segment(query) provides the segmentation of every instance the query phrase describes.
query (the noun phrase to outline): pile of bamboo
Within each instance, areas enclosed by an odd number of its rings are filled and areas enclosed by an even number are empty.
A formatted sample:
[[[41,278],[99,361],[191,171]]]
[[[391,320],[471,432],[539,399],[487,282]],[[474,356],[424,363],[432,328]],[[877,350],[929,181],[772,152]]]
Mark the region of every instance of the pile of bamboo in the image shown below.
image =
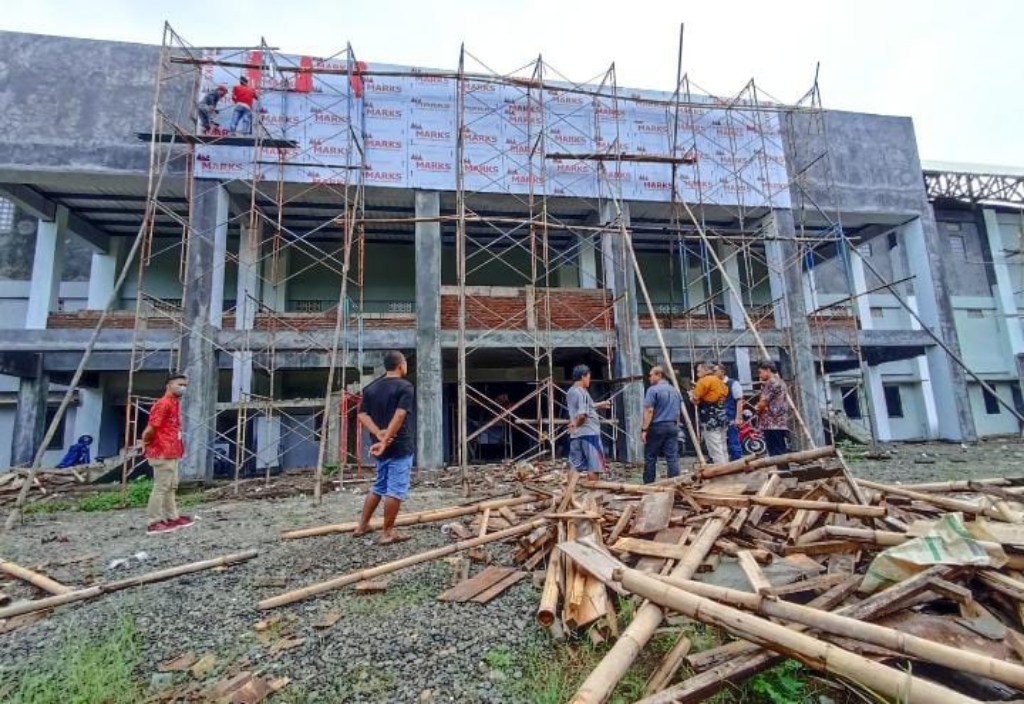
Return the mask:
[[[700,470],[694,476],[647,485],[584,481],[572,473],[514,470],[518,494],[400,516],[400,526],[442,522],[452,541],[440,547],[271,597],[259,603],[261,609],[275,608],[433,560],[462,555],[490,564],[489,546],[505,542],[514,548],[505,552],[520,571],[489,567],[474,578],[464,569],[459,583],[445,595],[485,593],[490,598],[528,572],[541,588],[537,621],[559,639],[572,634],[612,645],[572,699],[576,704],[605,702],[656,631],[675,630],[676,642],[648,680],[644,702],[701,702],[728,684],[736,684],[790,657],[846,686],[906,702],[963,702],[1012,696],[1024,689],[1024,531],[1024,488],[1007,479],[898,486],[855,480],[831,447],[776,458],[748,459]],[[985,539],[973,542],[983,554],[970,565],[937,563],[909,567],[905,577],[869,596],[859,593],[867,567],[881,551],[926,533],[937,519],[949,513],[959,513],[967,529],[983,528]],[[719,646],[695,653],[681,615],[711,627],[719,634]],[[353,531],[352,523],[290,531],[286,540]],[[621,607],[632,600],[631,619],[625,624]]]

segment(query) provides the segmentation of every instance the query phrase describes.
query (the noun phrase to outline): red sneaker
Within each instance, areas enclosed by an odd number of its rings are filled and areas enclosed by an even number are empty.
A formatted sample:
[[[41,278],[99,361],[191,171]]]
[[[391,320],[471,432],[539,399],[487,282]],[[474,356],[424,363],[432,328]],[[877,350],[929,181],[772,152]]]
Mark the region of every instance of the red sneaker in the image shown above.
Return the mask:
[[[178,515],[180,516],[172,521],[168,521],[168,523],[173,525],[178,528],[187,527],[193,525],[195,521],[190,517],[186,515]]]
[[[156,534],[172,532],[179,527],[176,523],[160,521],[148,525],[146,531],[147,535],[151,535]]]

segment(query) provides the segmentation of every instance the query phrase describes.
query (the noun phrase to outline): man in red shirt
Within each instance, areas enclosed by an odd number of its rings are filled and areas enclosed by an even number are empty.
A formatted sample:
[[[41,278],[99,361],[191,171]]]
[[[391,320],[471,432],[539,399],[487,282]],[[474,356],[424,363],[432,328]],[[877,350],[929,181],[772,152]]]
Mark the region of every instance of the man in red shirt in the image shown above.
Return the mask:
[[[232,92],[232,99],[234,103],[234,109],[229,131],[234,136],[243,122],[245,126],[243,134],[252,134],[252,112],[254,108],[254,102],[258,97],[257,91],[250,86],[247,76],[240,76],[238,85],[234,86]]]
[[[180,397],[186,392],[187,380],[184,375],[176,374],[167,378],[164,395],[150,408],[148,424],[141,437],[147,459],[153,471],[153,486],[147,509],[148,523],[147,534],[170,532],[194,524],[190,517],[178,513],[175,498],[178,482],[179,461],[183,454],[183,446],[180,407]]]

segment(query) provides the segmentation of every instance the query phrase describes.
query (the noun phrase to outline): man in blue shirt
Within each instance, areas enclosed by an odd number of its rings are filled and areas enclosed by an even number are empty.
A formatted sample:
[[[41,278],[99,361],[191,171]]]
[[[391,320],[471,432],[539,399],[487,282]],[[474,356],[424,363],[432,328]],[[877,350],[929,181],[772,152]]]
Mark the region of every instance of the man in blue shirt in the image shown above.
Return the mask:
[[[742,459],[743,455],[742,445],[739,434],[739,428],[742,424],[745,403],[742,385],[737,379],[732,379],[727,376],[725,365],[718,362],[715,366],[715,372],[726,386],[729,392],[725,402],[725,414],[728,422],[727,431],[727,445],[728,453],[730,461]]]
[[[649,373],[650,385],[645,393],[641,438],[645,446],[643,480],[645,484],[654,482],[656,478],[656,469],[658,458],[664,456],[667,466],[667,477],[672,478],[679,476],[678,422],[682,408],[682,398],[680,392],[664,377],[664,369],[660,366],[653,366]]]

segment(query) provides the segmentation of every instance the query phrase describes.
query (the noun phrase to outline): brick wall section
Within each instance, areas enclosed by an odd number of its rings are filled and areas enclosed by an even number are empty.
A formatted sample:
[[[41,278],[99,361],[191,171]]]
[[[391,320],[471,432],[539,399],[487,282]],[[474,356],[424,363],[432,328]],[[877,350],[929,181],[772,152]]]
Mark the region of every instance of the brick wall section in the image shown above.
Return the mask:
[[[611,298],[603,290],[573,289],[538,289],[531,297],[524,289],[515,289],[501,295],[482,295],[468,292],[466,299],[466,328],[472,330],[486,330],[491,329],[514,330],[543,329],[549,327],[554,330],[607,330],[612,326]],[[441,304],[441,325],[444,330],[458,329],[459,300],[457,293],[443,293]]]

